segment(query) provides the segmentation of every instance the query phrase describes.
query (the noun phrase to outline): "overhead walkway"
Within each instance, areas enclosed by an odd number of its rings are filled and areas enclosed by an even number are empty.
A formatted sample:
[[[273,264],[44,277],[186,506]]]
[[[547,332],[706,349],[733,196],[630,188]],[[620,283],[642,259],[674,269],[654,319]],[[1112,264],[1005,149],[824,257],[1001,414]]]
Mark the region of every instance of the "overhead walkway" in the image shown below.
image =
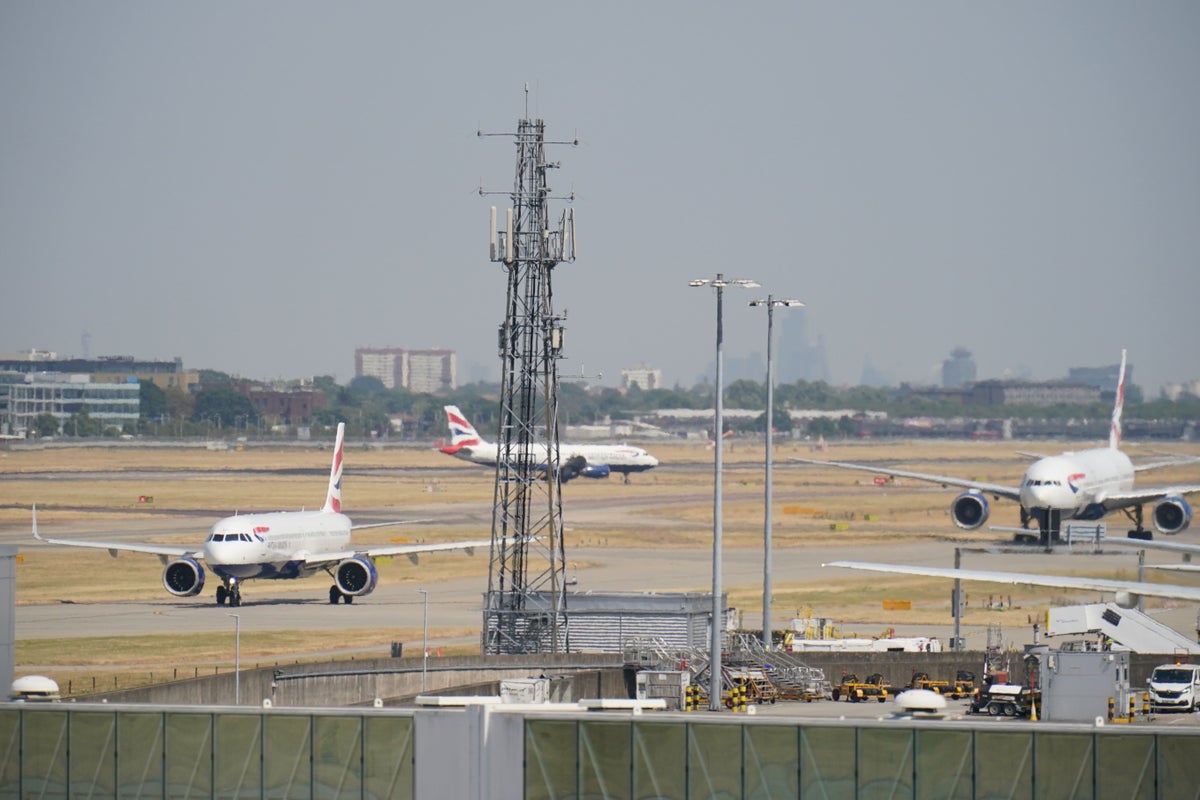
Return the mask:
[[[1078,635],[1104,637],[1136,653],[1200,654],[1200,644],[1145,614],[1134,609],[1123,608],[1112,602],[1052,608],[1048,610],[1045,631],[1046,636]]]

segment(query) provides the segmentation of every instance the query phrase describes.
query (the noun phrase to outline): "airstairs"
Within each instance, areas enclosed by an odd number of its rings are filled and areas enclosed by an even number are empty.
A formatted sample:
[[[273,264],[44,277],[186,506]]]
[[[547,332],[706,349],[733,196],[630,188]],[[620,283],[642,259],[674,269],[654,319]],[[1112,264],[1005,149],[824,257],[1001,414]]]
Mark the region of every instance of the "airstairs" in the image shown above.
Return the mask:
[[[1115,603],[1098,603],[1050,608],[1047,614],[1045,632],[1047,636],[1081,635],[1098,637],[1102,643],[1107,639],[1136,653],[1200,654],[1200,644],[1149,616],[1134,609],[1123,608]]]

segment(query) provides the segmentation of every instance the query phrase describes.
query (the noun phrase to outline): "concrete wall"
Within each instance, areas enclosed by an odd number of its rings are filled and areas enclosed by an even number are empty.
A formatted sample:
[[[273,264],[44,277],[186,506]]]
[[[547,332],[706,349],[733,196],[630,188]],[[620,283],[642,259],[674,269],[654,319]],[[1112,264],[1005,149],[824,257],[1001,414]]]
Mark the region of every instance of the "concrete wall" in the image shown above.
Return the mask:
[[[242,705],[261,705],[266,698],[279,707],[321,707],[371,704],[378,697],[390,705],[405,704],[418,694],[454,694],[463,687],[493,686],[504,679],[572,674],[574,697],[626,696],[623,664],[618,656],[596,655],[483,657],[479,656],[431,658],[424,676],[426,689],[422,689],[422,658],[360,660],[290,665],[285,667],[243,670],[238,677],[230,673],[91,695],[86,699],[106,702],[199,705],[233,705],[237,694]]]
[[[232,705],[237,692],[242,705],[260,705],[265,698],[282,707],[340,707],[371,704],[378,697],[387,705],[407,705],[417,694],[497,694],[501,679],[563,675],[570,676],[569,700],[602,697],[633,697],[633,676],[618,656],[607,654],[575,654],[555,657],[545,655],[492,657],[474,656],[430,658],[423,691],[421,658],[359,660],[294,665],[241,671],[240,679],[230,673],[87,696],[88,700],[115,702],[193,705]],[[959,668],[970,670],[982,679],[983,652],[971,651],[959,653],[811,653],[790,655],[789,659],[823,669],[829,682],[839,684],[844,670],[864,679],[877,671],[898,689],[908,684],[914,671],[928,673],[932,679],[953,681]],[[1130,654],[1131,689],[1141,693],[1154,667],[1176,660],[1171,654]],[[1026,676],[1021,654],[1011,655],[1010,682],[1022,682]],[[785,657],[781,653],[774,663],[782,667]]]

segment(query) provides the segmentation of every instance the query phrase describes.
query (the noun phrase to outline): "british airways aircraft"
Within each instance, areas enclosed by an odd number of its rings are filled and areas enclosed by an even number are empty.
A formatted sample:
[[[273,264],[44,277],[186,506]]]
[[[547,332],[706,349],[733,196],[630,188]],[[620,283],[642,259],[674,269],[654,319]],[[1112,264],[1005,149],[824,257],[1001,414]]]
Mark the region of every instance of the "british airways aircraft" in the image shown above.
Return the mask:
[[[606,478],[612,472],[621,473],[628,484],[630,473],[646,471],[658,465],[658,460],[642,448],[620,445],[583,445],[559,444],[560,480],[564,482],[578,476],[590,478]],[[445,410],[451,435],[450,443],[440,448],[441,452],[481,465],[496,466],[498,444],[484,440],[456,406],[446,405]],[[544,445],[534,445],[534,454],[544,465],[547,460]]]
[[[950,503],[951,516],[957,527],[968,530],[977,529],[987,521],[990,511],[987,495],[1020,503],[1022,530],[1032,521],[1037,523],[1041,544],[1047,546],[1059,537],[1062,520],[1097,520],[1114,511],[1122,511],[1135,525],[1128,538],[1151,539],[1153,534],[1143,528],[1143,504],[1154,503],[1152,519],[1155,529],[1164,534],[1175,534],[1187,528],[1193,512],[1186,496],[1200,491],[1200,485],[1182,485],[1134,489],[1134,472],[1188,463],[1179,459],[1137,465],[1120,449],[1121,419],[1125,389],[1126,353],[1123,349],[1108,446],[1038,458],[1028,468],[1018,486],[1008,486],[949,476],[922,473],[853,463],[822,461],[792,457],[791,461],[863,471],[907,478],[967,489]]]
[[[50,544],[103,549],[115,557],[119,551],[154,554],[164,563],[163,582],[166,591],[179,598],[199,595],[205,587],[205,564],[221,581],[214,592],[217,605],[241,606],[241,583],[251,579],[286,579],[306,577],[322,570],[334,580],[329,590],[329,602],[351,604],[354,598],[371,594],[378,581],[375,558],[403,555],[415,563],[420,553],[461,550],[472,553],[475,548],[490,548],[490,540],[433,544],[354,547],[351,543],[351,530],[402,524],[395,522],[355,525],[341,511],[341,486],[345,424],[339,422],[326,500],[321,510],[245,514],[227,517],[216,522],[200,549],[151,544],[112,543],[48,538],[39,535],[35,507],[33,511],[33,535],[37,540]]]

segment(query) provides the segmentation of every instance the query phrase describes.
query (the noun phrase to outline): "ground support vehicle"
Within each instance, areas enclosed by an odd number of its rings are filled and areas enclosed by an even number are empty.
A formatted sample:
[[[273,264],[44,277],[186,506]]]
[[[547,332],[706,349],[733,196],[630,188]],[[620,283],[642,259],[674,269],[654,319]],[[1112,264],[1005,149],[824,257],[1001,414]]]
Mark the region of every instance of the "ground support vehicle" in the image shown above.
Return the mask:
[[[1200,710],[1200,665],[1192,664],[1175,663],[1155,667],[1148,681],[1150,709],[1155,712],[1169,710],[1177,710],[1190,712]]]
[[[849,702],[860,702],[872,698],[882,703],[886,701],[891,691],[892,687],[881,674],[877,673],[868,676],[865,681],[860,681],[855,673],[847,673],[843,675],[842,682],[832,690],[832,698],[836,701],[844,697]]]
[[[972,700],[969,713],[986,714],[992,716],[1027,717],[1031,715],[1031,710],[1039,701],[1038,694],[1027,687],[1018,684],[994,683],[980,689]]]
[[[926,672],[914,672],[909,685],[910,689],[924,689],[932,691],[950,698],[957,699],[968,697],[975,689],[975,674],[967,670],[959,670],[954,681],[931,679]]]

